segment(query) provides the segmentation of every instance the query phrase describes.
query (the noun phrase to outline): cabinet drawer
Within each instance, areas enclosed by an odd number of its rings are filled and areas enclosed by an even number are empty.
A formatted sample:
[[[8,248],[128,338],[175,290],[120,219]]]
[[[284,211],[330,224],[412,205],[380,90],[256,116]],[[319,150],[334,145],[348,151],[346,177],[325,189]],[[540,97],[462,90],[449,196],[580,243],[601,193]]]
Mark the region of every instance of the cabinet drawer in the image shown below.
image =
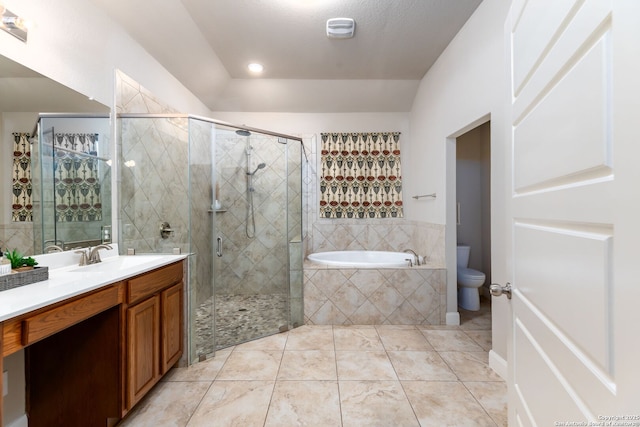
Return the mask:
[[[182,281],[183,275],[183,263],[179,262],[158,269],[132,279],[128,281],[127,294],[127,303],[132,304],[156,293],[169,286]]]
[[[75,324],[87,319],[112,307],[118,304],[118,287],[111,287],[59,306],[55,308],[27,318],[23,322],[23,345],[27,346]]]

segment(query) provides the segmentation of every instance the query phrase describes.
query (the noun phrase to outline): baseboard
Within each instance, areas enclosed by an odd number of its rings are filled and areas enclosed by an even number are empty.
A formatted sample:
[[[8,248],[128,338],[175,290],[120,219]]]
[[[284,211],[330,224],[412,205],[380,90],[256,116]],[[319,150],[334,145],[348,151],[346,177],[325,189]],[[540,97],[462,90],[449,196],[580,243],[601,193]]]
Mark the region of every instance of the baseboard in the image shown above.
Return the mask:
[[[460,325],[460,317],[459,312],[455,311],[457,312],[447,312],[445,317],[446,325]]]
[[[28,427],[28,419],[26,415],[26,413],[19,418],[7,424],[6,427]]]
[[[489,365],[503,380],[507,381],[507,373],[508,371],[507,366],[507,361],[496,353],[494,350],[490,350],[489,355]]]

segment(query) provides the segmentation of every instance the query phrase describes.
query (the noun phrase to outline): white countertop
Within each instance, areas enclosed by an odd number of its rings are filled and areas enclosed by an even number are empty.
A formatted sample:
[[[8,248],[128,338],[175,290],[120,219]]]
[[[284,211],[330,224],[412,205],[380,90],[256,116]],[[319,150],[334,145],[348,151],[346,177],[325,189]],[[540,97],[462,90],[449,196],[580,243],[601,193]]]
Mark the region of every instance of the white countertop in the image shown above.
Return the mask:
[[[103,263],[82,267],[78,266],[79,256],[72,251],[55,254],[43,255],[34,257],[38,262],[38,266],[49,266],[49,280],[43,281],[0,292],[0,322],[46,306],[102,287],[186,258],[188,254],[175,255],[169,254],[150,254],[127,256],[118,256],[117,245],[112,245],[114,250],[99,250]]]

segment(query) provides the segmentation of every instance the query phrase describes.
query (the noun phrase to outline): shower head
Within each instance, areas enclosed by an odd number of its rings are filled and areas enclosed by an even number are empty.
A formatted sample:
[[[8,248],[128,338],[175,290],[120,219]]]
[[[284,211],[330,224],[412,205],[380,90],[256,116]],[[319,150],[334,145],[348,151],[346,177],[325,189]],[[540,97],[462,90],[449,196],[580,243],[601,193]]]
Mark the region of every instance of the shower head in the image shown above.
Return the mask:
[[[262,169],[267,166],[266,165],[265,163],[261,163],[257,165],[256,169],[252,172],[246,172],[246,175],[252,176],[253,175],[260,169]]]
[[[251,132],[248,131],[243,129],[239,129],[235,131],[237,135],[244,136],[246,137],[251,135]]]

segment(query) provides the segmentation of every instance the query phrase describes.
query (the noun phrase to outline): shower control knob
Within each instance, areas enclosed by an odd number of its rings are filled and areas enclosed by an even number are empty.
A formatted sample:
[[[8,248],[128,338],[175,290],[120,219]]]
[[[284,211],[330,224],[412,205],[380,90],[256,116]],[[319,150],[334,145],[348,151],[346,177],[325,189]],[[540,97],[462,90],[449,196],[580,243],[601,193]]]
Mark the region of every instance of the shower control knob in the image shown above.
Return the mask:
[[[512,289],[511,285],[508,281],[504,287],[499,284],[491,284],[490,288],[490,292],[492,296],[496,296],[497,297],[502,295],[506,295],[508,299],[511,299],[512,295]]]

